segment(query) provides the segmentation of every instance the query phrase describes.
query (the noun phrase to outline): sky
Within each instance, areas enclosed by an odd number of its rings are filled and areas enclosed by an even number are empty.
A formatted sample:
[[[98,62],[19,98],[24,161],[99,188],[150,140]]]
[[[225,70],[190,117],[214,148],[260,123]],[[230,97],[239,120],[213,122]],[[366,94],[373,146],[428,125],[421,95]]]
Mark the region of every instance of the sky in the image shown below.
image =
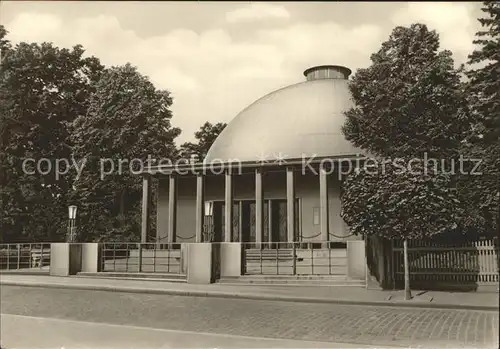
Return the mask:
[[[463,63],[473,48],[472,40],[479,27],[478,19],[480,3],[468,2],[298,2],[197,2],[193,1],[165,2],[132,1],[128,2],[0,1],[0,21],[10,33],[8,37],[13,43],[50,41],[61,47],[70,47],[82,43],[88,55],[96,55],[106,66],[121,65],[129,62],[150,78],[157,88],[169,90],[174,98],[172,124],[183,129],[177,143],[192,140],[194,132],[205,122],[228,122],[253,101],[274,90],[304,80],[303,71],[312,66],[324,64],[344,65],[354,71],[370,65],[370,55],[379,49],[394,27],[418,22],[426,24],[440,34],[442,48],[452,50],[457,63]]]

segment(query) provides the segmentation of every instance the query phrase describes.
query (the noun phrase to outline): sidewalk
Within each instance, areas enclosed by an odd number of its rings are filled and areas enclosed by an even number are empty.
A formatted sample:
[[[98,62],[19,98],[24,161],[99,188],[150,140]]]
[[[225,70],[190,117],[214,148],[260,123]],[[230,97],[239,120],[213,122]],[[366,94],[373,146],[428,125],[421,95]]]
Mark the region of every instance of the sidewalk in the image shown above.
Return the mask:
[[[71,276],[73,277],[61,277],[38,275],[0,274],[0,285],[58,288],[64,288],[86,290],[179,295],[189,296],[212,297],[282,301],[361,305],[430,308],[483,310],[498,311],[499,307],[498,293],[461,293],[428,291],[430,292],[413,291],[414,300],[404,301],[404,291],[388,291],[368,290],[362,287],[288,286],[278,286],[224,285],[220,284],[198,285],[158,281],[111,279]]]

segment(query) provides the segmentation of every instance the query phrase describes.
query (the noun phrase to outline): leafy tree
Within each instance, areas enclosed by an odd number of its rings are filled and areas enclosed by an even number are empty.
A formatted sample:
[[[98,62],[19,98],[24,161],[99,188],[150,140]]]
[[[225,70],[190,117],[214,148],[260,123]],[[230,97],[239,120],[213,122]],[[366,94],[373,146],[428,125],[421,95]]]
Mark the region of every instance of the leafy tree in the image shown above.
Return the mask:
[[[388,41],[384,42],[380,50],[371,56],[372,64],[369,68],[358,70],[353,78],[349,88],[356,105],[346,113],[347,120],[343,128],[344,133],[349,141],[375,155],[385,157],[422,157],[425,152],[430,156],[455,156],[461,143],[470,127],[459,71],[454,68],[451,51],[439,51],[439,35],[434,31],[428,30],[426,26],[421,24],[415,24],[410,27],[395,27]]]
[[[170,108],[172,101],[169,92],[157,90],[147,77],[140,74],[134,66],[128,65],[107,69],[96,85],[96,90],[90,97],[88,113],[77,118],[73,123],[71,139],[74,145],[73,150],[76,157],[80,159],[86,159],[85,169],[82,176],[75,184],[75,196],[83,205],[80,216],[80,231],[86,233],[85,240],[116,239],[137,240],[140,235],[140,225],[141,179],[132,173],[155,163],[151,160],[176,157],[176,149],[174,140],[180,133],[180,129],[172,127],[170,122],[172,115]]]
[[[196,155],[200,161],[205,157],[209,150],[211,146],[219,135],[224,129],[228,125],[225,123],[220,123],[212,124],[209,122],[205,122],[195,134],[196,143],[188,142],[181,145],[180,150],[180,155],[184,158],[189,159],[192,155]]]
[[[480,115],[483,123],[483,133],[484,139],[488,142],[497,141],[500,137],[500,3],[497,1],[485,1],[482,10],[486,15],[486,17],[477,19],[485,29],[476,33],[477,38],[473,43],[479,46],[469,57],[469,64],[481,64],[482,67],[469,70],[467,75],[470,79],[469,87],[469,93],[472,93],[473,110]]]
[[[7,32],[4,27],[0,27],[0,48],[2,55],[0,74],[0,173],[0,193],[2,206],[1,224],[4,241],[57,240],[62,238],[67,217],[67,194],[73,182],[70,175],[57,177],[55,173],[55,164],[58,159],[71,159],[71,146],[68,141],[68,125],[79,115],[85,115],[94,80],[98,80],[102,67],[95,57],[83,58],[84,52],[82,46],[76,46],[71,49],[61,49],[49,43],[35,44],[21,43],[13,47],[6,38]],[[23,169],[23,161],[30,158],[37,161],[43,158],[49,160],[39,168],[45,175],[35,169],[32,162],[27,169],[32,173],[26,173]]]
[[[366,236],[374,235],[390,239],[398,239],[402,237],[409,239],[423,239],[436,236],[456,229],[461,218],[464,213],[464,209],[457,205],[458,197],[457,192],[450,189],[452,181],[451,175],[440,172],[433,173],[422,164],[411,165],[412,171],[407,171],[405,167],[399,166],[389,161],[382,161],[372,166],[368,165],[349,176],[344,183],[343,206],[343,216],[354,234]]]
[[[372,66],[357,71],[349,87],[356,106],[346,112],[346,122],[343,129],[346,138],[369,154],[377,156],[379,162],[374,166],[360,168],[357,174],[351,174],[344,184],[342,199],[343,205],[342,216],[354,234],[371,235],[394,239],[408,239],[429,238],[459,227],[463,209],[452,188],[454,180],[442,172],[443,168],[430,163],[415,163],[414,159],[434,158],[442,159],[445,166],[458,156],[460,145],[471,127],[460,77],[460,71],[454,68],[451,51],[439,51],[439,37],[435,31],[430,31],[424,24],[414,24],[409,27],[396,27],[378,52],[371,56]],[[411,297],[408,286],[407,297]]]
[[[0,25],[0,65],[2,60],[2,59],[5,55],[7,51],[11,46],[9,40],[6,39],[6,37],[8,33],[4,26],[2,25]]]
[[[429,31],[425,25],[415,24],[408,28],[398,27],[394,29],[388,41],[384,42],[380,50],[371,57],[372,65],[365,69],[358,69],[349,87],[355,103],[354,107],[346,112],[346,122],[343,129],[346,138],[359,147],[381,159],[391,159],[395,162],[399,160],[400,166],[408,169],[413,158],[423,161],[424,157],[440,160],[435,167],[431,161],[426,165],[422,165],[422,171],[408,171],[404,174],[394,176],[392,171],[383,181],[391,181],[395,188],[404,188],[404,184],[411,178],[417,183],[431,183],[421,179],[423,173],[442,185],[453,182],[451,177],[448,181],[439,180],[441,170],[450,170],[447,166],[458,157],[460,145],[470,129],[471,124],[462,85],[460,81],[460,70],[455,69],[450,51],[439,51],[439,37],[435,31]],[[376,180],[383,180],[377,172],[371,170],[363,175],[356,175],[351,180],[346,182],[345,198],[357,199],[349,194],[349,190],[363,190],[355,186],[376,185]],[[358,227],[363,218],[365,211],[361,198],[359,205],[353,204],[347,207],[357,208],[352,210],[344,209],[344,218],[351,226]],[[433,200],[438,197],[423,191],[421,195],[427,195],[429,211],[428,217],[433,217]],[[370,225],[362,229],[353,231],[360,233],[378,230]],[[381,204],[373,208],[382,211],[395,208]],[[413,231],[399,231],[400,236],[415,236]],[[400,190],[400,200],[406,200],[407,190]],[[373,189],[384,195],[384,185]],[[449,213],[451,222],[455,221],[455,215],[452,209]],[[362,183],[372,176],[375,182]],[[390,191],[386,195],[399,195],[397,191]],[[411,212],[406,207],[403,216]],[[369,193],[373,188],[366,188]]]
[[[500,110],[500,3],[495,1],[488,1],[483,3],[482,10],[486,17],[478,19],[484,29],[475,34],[477,38],[474,42],[478,47],[469,57],[469,64],[473,65],[477,64],[481,67],[475,69],[471,68],[467,73],[469,80],[467,87],[472,113],[477,120],[463,148],[463,152],[469,156],[481,160],[480,170],[483,175],[474,177],[470,176],[463,177],[460,187],[462,194],[472,207],[479,211],[479,215],[483,218],[485,226],[489,228],[491,233],[496,233],[500,226]]]

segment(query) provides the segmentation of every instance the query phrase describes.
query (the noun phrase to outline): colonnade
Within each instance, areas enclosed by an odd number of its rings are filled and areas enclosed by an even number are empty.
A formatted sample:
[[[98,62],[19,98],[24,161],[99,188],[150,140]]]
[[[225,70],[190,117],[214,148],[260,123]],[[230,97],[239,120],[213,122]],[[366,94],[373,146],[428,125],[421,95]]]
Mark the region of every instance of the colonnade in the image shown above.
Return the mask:
[[[287,167],[286,172],[287,229],[288,242],[295,242],[296,217],[295,202],[296,196],[295,183],[296,169],[292,167]],[[264,221],[264,208],[263,171],[260,167],[254,170],[255,184],[255,205],[256,243],[263,243]],[[327,171],[323,168],[319,168],[320,199],[320,220],[321,242],[329,241],[329,209]],[[233,180],[233,175],[230,169],[224,172],[225,180],[225,192],[224,199],[225,221],[224,242],[230,242],[233,235],[233,203],[234,199]],[[174,173],[169,175],[169,193],[167,243],[175,243],[177,221],[177,185],[178,175]],[[205,176],[199,172],[196,176],[196,215],[195,242],[202,242],[205,212],[205,198],[204,194]],[[147,242],[149,230],[150,195],[151,191],[151,176],[144,174],[143,179],[142,214],[141,242]]]

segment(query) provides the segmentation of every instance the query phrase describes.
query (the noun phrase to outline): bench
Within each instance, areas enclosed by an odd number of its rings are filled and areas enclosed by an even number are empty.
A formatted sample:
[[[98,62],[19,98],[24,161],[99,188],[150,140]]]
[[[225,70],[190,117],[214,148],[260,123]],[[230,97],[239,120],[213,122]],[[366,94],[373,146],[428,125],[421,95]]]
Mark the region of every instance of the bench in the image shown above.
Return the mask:
[[[31,250],[30,252],[31,266],[32,268],[39,267],[41,268],[44,264],[43,262],[46,261],[50,261],[50,250],[43,250],[39,249],[41,250]]]

